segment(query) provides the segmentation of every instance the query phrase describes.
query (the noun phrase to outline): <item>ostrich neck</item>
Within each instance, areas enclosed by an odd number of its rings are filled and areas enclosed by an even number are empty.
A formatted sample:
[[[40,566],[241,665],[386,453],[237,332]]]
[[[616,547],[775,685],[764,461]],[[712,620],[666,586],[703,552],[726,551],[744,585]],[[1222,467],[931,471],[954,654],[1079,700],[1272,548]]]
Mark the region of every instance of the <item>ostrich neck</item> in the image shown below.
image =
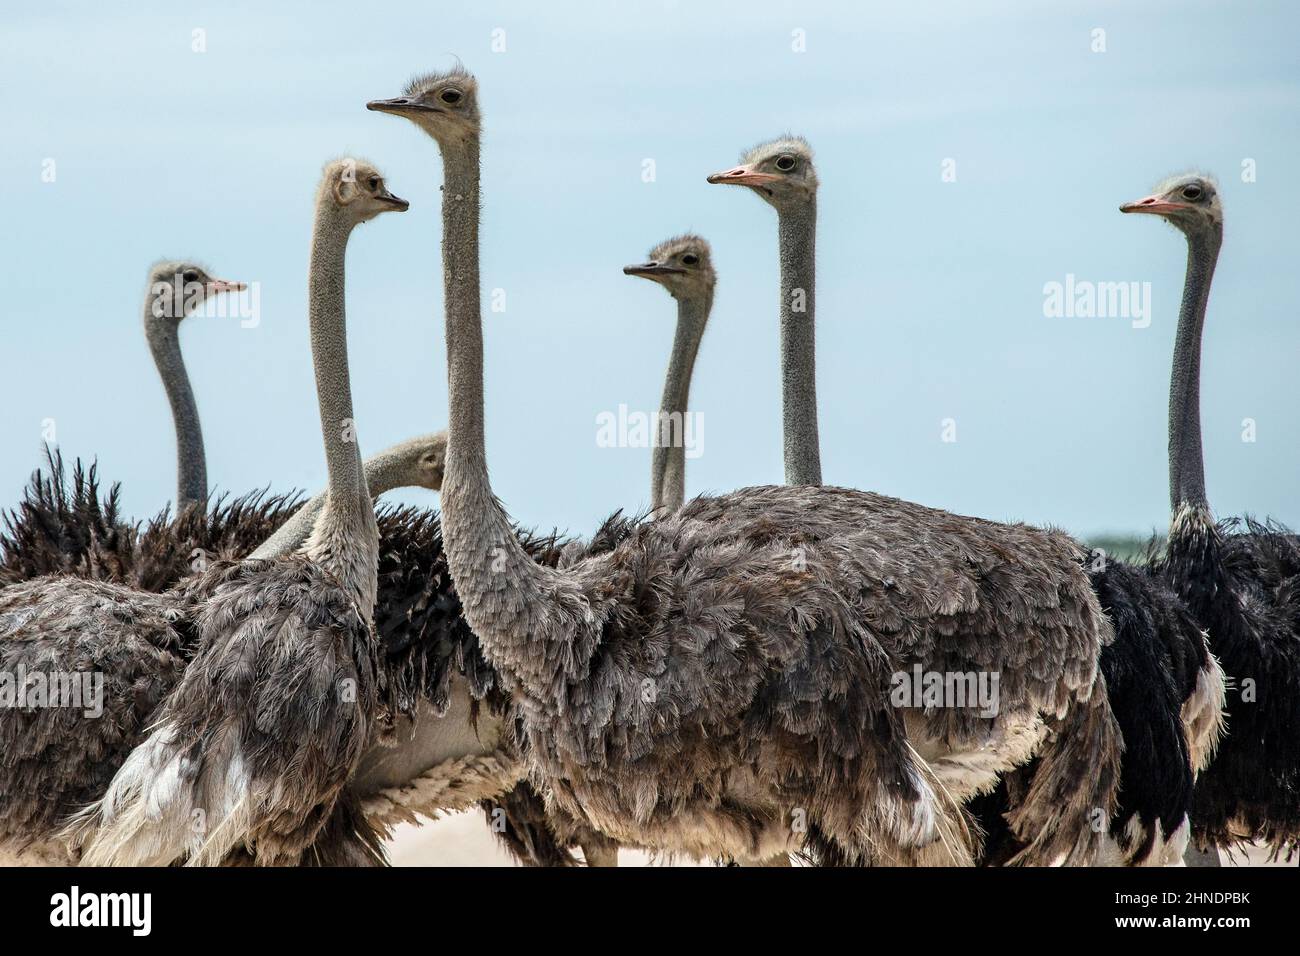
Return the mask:
[[[779,248],[781,279],[781,301],[780,324],[783,395],[783,440],[786,483],[790,485],[821,485],[821,476],[816,395],[815,354],[815,254],[816,204],[815,199],[779,212]]]
[[[1199,384],[1202,334],[1211,282],[1222,239],[1221,231],[1217,229],[1210,232],[1199,232],[1188,237],[1187,267],[1173,357],[1169,408],[1169,455],[1171,508],[1176,512],[1182,504],[1208,509],[1205,485],[1201,433]]]
[[[483,351],[479,279],[478,234],[480,208],[479,183],[479,149],[477,140],[444,148],[445,182],[443,188],[443,266],[449,389],[452,416],[447,453],[447,473],[463,474],[469,484],[487,484],[483,408]]]
[[[327,569],[348,589],[367,618],[372,613],[377,585],[378,532],[359,453],[351,396],[347,350],[344,283],[346,246],[352,226],[329,197],[322,196],[318,207],[310,257],[309,300],[310,339],[328,476],[328,496],[305,549],[309,558]]]
[[[299,550],[308,539],[328,499],[328,492],[317,495],[310,499],[287,521],[248,556],[257,559],[269,559],[283,556]],[[400,453],[404,446],[399,445],[372,456],[364,462],[364,472],[367,489],[373,498],[399,487],[413,486],[417,483],[411,475],[411,466],[407,456]]]
[[[204,445],[195,398],[179,345],[179,329],[177,321],[153,315],[154,297],[151,292],[146,301],[145,326],[148,343],[165,390],[172,413],[176,438],[177,462],[177,481],[176,506],[178,513],[193,504],[206,502],[208,491]]]
[[[651,508],[655,510],[663,508],[675,510],[681,507],[685,498],[685,418],[688,413],[689,392],[694,365],[711,306],[712,294],[710,290],[705,296],[678,298],[678,315],[674,340],[661,403],[657,437],[652,454]]]
[[[478,261],[479,181],[479,150],[477,138],[458,144],[444,144],[443,253],[449,397],[448,445],[441,501],[444,548],[467,622],[478,636],[491,663],[512,675],[538,678],[542,655],[529,653],[530,636],[545,630],[549,610],[543,590],[548,574],[525,553],[491,487],[486,466],[483,409],[483,352]]]

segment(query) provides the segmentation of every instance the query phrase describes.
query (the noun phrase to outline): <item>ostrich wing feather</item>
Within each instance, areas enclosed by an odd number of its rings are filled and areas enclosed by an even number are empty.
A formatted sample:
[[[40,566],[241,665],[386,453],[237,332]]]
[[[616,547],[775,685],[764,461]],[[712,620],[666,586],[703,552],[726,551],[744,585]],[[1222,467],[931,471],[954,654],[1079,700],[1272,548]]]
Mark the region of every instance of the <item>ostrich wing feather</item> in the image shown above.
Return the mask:
[[[78,840],[87,847],[83,861],[93,864],[219,863],[236,847],[251,846],[256,863],[298,863],[328,824],[381,706],[377,656],[370,630],[342,589],[304,559],[217,565],[186,585],[181,599],[197,605],[194,625],[200,650],[160,710],[147,740],[124,763],[101,800],[87,809],[74,824]]]
[[[0,836],[22,843],[48,835],[67,815],[103,793],[118,765],[142,738],[142,728],[185,669],[183,634],[173,605],[162,596],[141,595],[119,586],[79,578],[42,578],[0,590],[0,672],[48,681],[56,677],[103,681],[99,702],[84,700],[80,706],[0,707],[0,771],[5,783],[0,789]]]

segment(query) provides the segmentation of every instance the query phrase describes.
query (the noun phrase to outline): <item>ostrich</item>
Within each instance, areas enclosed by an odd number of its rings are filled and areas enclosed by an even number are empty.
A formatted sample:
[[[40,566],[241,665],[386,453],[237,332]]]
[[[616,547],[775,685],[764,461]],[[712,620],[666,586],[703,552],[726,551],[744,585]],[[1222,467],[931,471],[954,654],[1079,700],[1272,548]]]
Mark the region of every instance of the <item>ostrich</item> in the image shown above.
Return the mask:
[[[148,523],[139,536],[138,556],[128,583],[143,590],[162,591],[214,560],[279,557],[294,552],[305,542],[329,495],[325,491],[299,506],[296,494],[268,496],[255,491],[228,502],[219,499],[208,513],[198,508],[175,516],[163,512]],[[394,445],[366,459],[363,466],[367,487],[373,499],[401,487],[441,488],[446,433],[440,432],[417,437]]]
[[[1234,686],[1228,695],[1227,733],[1214,760],[1198,780],[1193,799],[1193,835],[1198,849],[1228,848],[1240,840],[1263,841],[1277,853],[1293,851],[1300,841],[1300,636],[1294,604],[1295,570],[1290,571],[1290,588],[1277,589],[1279,559],[1288,549],[1288,538],[1249,526],[1245,534],[1213,518],[1205,487],[1199,408],[1200,349],[1210,287],[1223,237],[1223,209],[1217,185],[1208,175],[1184,174],[1162,182],[1150,196],[1121,206],[1121,212],[1158,215],[1183,233],[1189,249],[1172,366],[1169,417],[1170,530],[1164,553],[1151,561],[1154,573],[1169,583],[1208,633],[1211,647]]]
[[[317,193],[309,288],[311,338],[329,479],[328,499],[300,556],[268,561],[220,562],[162,596],[74,578],[46,578],[8,588],[0,596],[0,628],[7,665],[63,672],[83,663],[105,672],[104,716],[95,722],[49,708],[38,713],[5,710],[0,730],[9,767],[23,792],[7,795],[1,813],[6,834],[29,829],[57,812],[50,797],[95,774],[105,753],[130,747],[121,728],[138,725],[141,711],[152,716],[153,730],[129,755],[100,798],[79,815],[71,831],[89,863],[163,864],[184,858],[198,864],[219,862],[237,845],[253,846],[257,863],[298,862],[308,856],[356,861],[376,860],[378,848],[360,829],[358,811],[340,796],[387,701],[377,680],[378,652],[369,624],[375,602],[378,532],[357,449],[347,368],[343,289],[345,248],[352,229],[384,212],[407,209],[370,164],[348,159],[327,164]],[[159,706],[160,672],[184,666],[184,675]],[[197,648],[185,666],[186,647]],[[49,761],[51,747],[63,758]]]
[[[392,734],[370,746],[348,788],[360,799],[367,823],[382,830],[394,824],[481,805],[493,825],[504,819],[506,829],[496,831],[514,857],[527,865],[571,866],[577,863],[567,847],[581,844],[589,865],[616,865],[617,847],[569,818],[549,813],[529,783],[513,728],[512,704],[495,670],[490,666],[463,615],[461,601],[451,580],[437,513],[406,509],[380,512],[379,600],[376,605],[375,628],[385,654],[385,669],[396,694],[399,717]],[[554,567],[575,553],[608,549],[625,534],[630,522],[614,518],[589,542],[578,544],[516,530],[522,548],[537,561]]]
[[[815,251],[817,178],[810,145],[800,137],[784,137],[754,147],[743,156],[740,165],[708,177],[707,182],[749,186],[778,211],[781,300],[780,311],[781,362],[783,393],[783,438],[786,484],[791,485],[821,485],[821,471],[815,383]]]
[[[399,487],[422,487],[436,491],[441,489],[446,447],[446,431],[442,431],[410,439],[393,446],[366,460],[363,467],[367,486],[375,497]],[[327,504],[329,494],[321,493],[309,501],[248,556],[255,559],[284,556],[298,550],[307,540],[317,519]]]
[[[1165,862],[1178,857],[1186,840],[1186,819],[1194,769],[1189,746],[1196,750],[1196,767],[1204,763],[1218,734],[1222,679],[1198,629],[1170,593],[1135,569],[1099,558],[1090,563],[1089,575],[1099,599],[1116,626],[1116,640],[1102,651],[1101,666],[1110,700],[1127,746],[1121,768],[1120,803],[1102,859],[1108,862]],[[791,369],[797,370],[797,380],[812,383],[815,376],[812,299],[814,288],[812,243],[818,178],[810,146],[801,138],[784,137],[748,150],[738,167],[708,177],[709,182],[747,186],[779,210],[782,281],[782,363],[786,387],[785,444],[816,461],[818,446],[814,405],[796,404],[797,415],[790,415],[790,404],[803,401],[804,391],[791,385]],[[1038,764],[1033,762],[1007,776],[994,792],[973,801],[970,807],[989,835],[984,850],[984,862],[1011,860],[1024,844],[1012,838],[1004,819],[1010,804],[1021,797]],[[808,315],[800,315],[791,308],[801,289],[808,295]],[[1218,698],[1202,691],[1218,687]]]
[[[97,465],[85,468],[79,460],[74,462],[70,480],[60,451],[46,446],[49,476],[36,469],[17,507],[4,513],[4,527],[0,531],[0,588],[47,574],[66,574],[125,582],[136,557],[136,527],[121,516],[120,491],[116,484],[101,497]]]
[[[1103,865],[1160,866],[1176,863],[1187,846],[1194,779],[1211,760],[1223,729],[1224,678],[1201,630],[1177,596],[1144,569],[1094,552],[1088,576],[1115,630],[1116,640],[1102,651],[1100,667],[1123,740],[1119,800],[1098,863]],[[1005,819],[1035,770],[1033,762],[1005,776],[994,791],[970,801],[968,807],[986,833],[981,864],[1003,865],[1024,846],[1012,835]]]
[[[499,810],[505,810],[507,848],[523,862],[547,865],[573,865],[564,845],[578,842],[588,866],[617,866],[617,844],[545,810],[528,783],[514,784],[524,776],[524,766],[510,740],[507,714],[509,703],[459,611],[459,602],[450,584],[437,523],[413,514],[407,524],[415,540],[395,534],[394,549],[381,554],[380,593],[389,585],[400,593],[400,582],[409,582],[409,599],[391,595],[377,611],[377,626],[391,655],[399,648],[444,648],[432,665],[421,658],[420,671],[433,675],[399,746],[377,745],[367,754],[352,786],[363,797],[368,818],[392,823],[462,807],[481,799],[491,821]],[[663,242],[650,251],[648,263],[626,266],[623,272],[660,282],[678,301],[678,323],[664,391],[660,422],[671,423],[686,414],[691,372],[710,309],[715,278],[706,240],[685,234]],[[652,509],[676,510],[684,502],[684,447],[662,432],[652,463]],[[565,545],[520,534],[524,546],[537,561],[557,565],[563,550],[579,555],[610,546],[609,529],[590,543]],[[476,714],[476,700],[488,701],[487,714]],[[403,605],[414,609],[405,615],[386,613]],[[459,670],[445,662],[448,658],[463,660]]]
[[[662,285],[676,301],[678,314],[674,341],[665,382],[652,459],[651,510],[656,513],[663,509],[671,511],[681,507],[685,499],[685,471],[684,420],[688,412],[689,389],[695,360],[711,309],[716,276],[711,263],[710,247],[704,239],[695,235],[686,234],[664,241],[651,250],[647,262],[624,267],[624,274],[650,279]]]
[[[802,842],[801,827],[854,861],[901,861],[938,853],[969,863],[973,847],[959,803],[1041,748],[1042,763],[1011,824],[1028,842],[1020,862],[1088,861],[1099,845],[1086,819],[1114,808],[1120,742],[1096,663],[1111,630],[1084,575],[1078,543],[1057,532],[973,519],[842,487],[762,487],[694,500],[673,514],[634,526],[614,548],[562,568],[542,567],[521,546],[488,480],[483,423],[482,340],[478,273],[479,117],[474,77],[455,70],[416,78],[400,98],[372,101],[368,108],[410,118],[438,143],[444,160],[443,243],[450,419],[441,515],[447,560],[469,623],[516,705],[531,774],[545,783],[554,806],[614,840],[694,855],[764,858]],[[972,708],[902,710],[889,704],[891,673],[914,665],[931,672],[976,671],[1000,675],[999,713],[983,718]]]
[[[651,250],[647,262],[624,267],[624,274],[650,279],[663,285],[678,303],[678,318],[663,394],[652,461],[651,514],[661,514],[681,508],[685,499],[684,415],[688,414],[689,389],[695,360],[710,312],[716,278],[711,262],[711,252],[707,241],[698,236],[686,234],[664,241]],[[618,866],[618,843],[579,825],[570,819],[555,819],[533,803],[531,791],[504,800],[509,820],[521,817],[531,824],[528,830],[532,844],[549,849],[568,840],[579,842],[588,866],[609,867]],[[552,852],[546,862],[563,865],[568,862]],[[516,855],[537,857],[537,853],[523,854],[515,846]],[[589,554],[594,550],[589,544],[582,552]]]
[[[682,422],[688,411],[689,390],[696,356],[711,310],[716,274],[712,266],[710,245],[701,237],[688,234],[669,239],[652,249],[646,263],[624,267],[625,274],[648,278],[663,285],[678,302],[678,320],[660,411],[660,439],[655,448],[652,464],[651,514],[679,509],[685,502],[685,451],[681,440]],[[584,856],[598,865],[617,865],[617,850],[602,846],[584,846]],[[789,865],[789,856],[781,852],[762,865]],[[678,441],[671,440],[671,428],[674,421],[678,430]]]
[[[246,288],[244,283],[213,278],[201,266],[188,262],[163,261],[156,264],[150,270],[144,310],[144,324],[147,340],[171,407],[177,438],[177,487],[176,508],[178,513],[194,505],[207,505],[208,489],[204,447],[196,402],[179,346],[179,326],[182,319],[191,314],[211,296],[228,291],[238,292]]]
[[[35,472],[17,508],[5,515],[5,529],[0,534],[0,587],[51,574],[65,574],[128,585],[137,589],[161,593],[213,559],[265,558],[293,552],[305,541],[326,500],[325,492],[300,505],[295,494],[269,496],[258,490],[230,500],[218,498],[208,510],[194,508],[175,515],[167,508],[139,527],[121,518],[117,484],[101,497],[96,466],[85,469],[78,460],[69,479],[60,452],[47,449],[50,473]],[[364,467],[368,489],[377,498],[399,487],[420,487],[437,491],[441,486],[446,437],[443,431],[404,441],[366,459]]]
[[[52,471],[48,479],[37,472],[17,513],[9,518],[10,533],[0,537],[0,584],[16,583],[46,574],[73,574],[161,592],[195,571],[195,553],[210,559],[271,558],[290,554],[304,543],[328,496],[323,493],[299,508],[282,495],[266,500],[258,493],[215,503],[210,511],[191,508],[174,517],[165,509],[141,531],[119,520],[116,485],[101,503],[94,465],[86,473],[77,462],[70,487],[59,452],[47,449]],[[409,509],[383,509],[376,515],[380,531],[380,583],[376,617],[386,653],[385,667],[408,705],[422,694],[446,707],[448,658],[466,668],[477,687],[492,688],[476,648],[454,640],[459,607],[442,563],[442,592],[411,586],[423,567],[434,569],[425,579],[437,582],[441,543],[436,517]],[[494,713],[459,727],[454,719],[471,706],[469,695],[434,731],[442,739],[475,738],[484,752],[449,753],[424,773],[378,779],[367,771],[358,774],[357,795],[364,800],[367,822],[379,828],[418,812],[474,806],[480,797],[498,797],[523,777],[521,762],[503,750],[504,722]],[[366,485],[376,497],[398,487],[441,488],[446,433],[438,432],[395,445],[365,460]],[[114,749],[77,779],[64,782],[78,797],[57,803],[61,812],[100,795],[126,754]],[[179,660],[169,657],[145,696],[152,707],[174,687],[190,657],[183,649]],[[67,862],[66,852],[49,842],[42,851],[12,857],[14,862]],[[565,852],[528,830],[529,853],[548,861]],[[119,731],[126,742],[141,738],[150,708],[141,708]],[[528,546],[543,556],[554,548],[528,537]],[[524,810],[511,806],[511,827],[525,818]],[[394,751],[377,745],[391,769]]]
[[[434,512],[390,508],[376,511],[381,540],[375,627],[382,644],[385,678],[394,684],[402,711],[449,706],[452,674],[462,684],[472,683],[477,696],[450,702],[452,713],[432,730],[441,740],[476,739],[478,747],[447,753],[405,778],[390,769],[403,748],[377,742],[362,762],[352,787],[369,825],[378,830],[419,813],[469,808],[485,797],[501,797],[515,784],[522,791],[510,805],[511,835],[525,821],[528,795],[521,763],[505,742],[504,704],[461,616],[442,556],[441,532]],[[121,565],[103,561],[89,550],[70,573],[121,583],[149,582],[149,591],[164,591],[192,572],[191,547],[197,540],[206,553],[223,558],[245,557],[252,533],[277,527],[260,500],[250,495],[229,505],[218,501],[207,524],[198,522],[206,513],[195,509],[178,521],[165,512],[125,546]],[[390,447],[365,461],[367,484],[376,496],[394,488],[441,489],[447,432],[437,432]],[[58,818],[43,818],[43,827],[20,840],[6,839],[0,826],[0,858],[17,865],[69,861],[68,853],[51,837]],[[152,706],[171,692],[193,655],[184,647],[148,682],[148,702],[117,727],[124,741],[142,740]],[[79,798],[56,801],[59,814],[100,796],[127,753],[116,748],[61,785]],[[278,558],[300,548],[325,502],[325,493],[310,500],[257,551],[257,558]],[[510,847],[528,861],[557,860],[565,851],[534,830],[528,830],[530,852]],[[99,501],[94,476],[78,473],[74,500],[80,506]],[[62,473],[31,485],[59,503],[69,495]],[[525,544],[543,559],[557,551],[553,541],[525,535]],[[21,748],[0,763],[5,779],[31,770],[18,762]],[[29,577],[60,572],[61,554],[41,548],[35,554],[56,554],[52,566]],[[381,759],[389,765],[382,780],[366,768]],[[479,715],[472,700],[487,699],[490,713]],[[473,709],[472,718],[459,729],[454,718]],[[105,510],[115,500],[116,492],[105,497]],[[25,844],[30,848],[14,856],[13,849]]]
[[[74,573],[122,581],[121,569],[132,562],[130,547],[134,540],[131,526],[120,518],[117,490],[101,501],[98,495],[95,467],[85,470],[79,462],[74,464],[73,488],[69,491],[61,453],[45,449],[50,472],[48,480],[37,472],[17,515],[6,515],[7,534],[0,540],[0,586],[46,573]],[[150,268],[144,306],[144,329],[174,417],[177,451],[177,513],[197,503],[207,503],[208,492],[204,449],[196,403],[179,345],[179,324],[214,294],[245,289],[245,284],[213,278],[204,268],[190,261],[159,261]]]

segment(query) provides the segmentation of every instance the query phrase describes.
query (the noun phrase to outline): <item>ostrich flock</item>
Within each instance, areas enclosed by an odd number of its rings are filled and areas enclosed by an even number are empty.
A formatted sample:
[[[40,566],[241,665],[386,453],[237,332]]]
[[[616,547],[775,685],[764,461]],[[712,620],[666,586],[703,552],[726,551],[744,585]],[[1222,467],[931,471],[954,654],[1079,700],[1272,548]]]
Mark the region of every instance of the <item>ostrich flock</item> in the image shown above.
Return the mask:
[[[693,234],[668,239],[625,273],[657,282],[676,300],[677,322],[652,457],[651,511],[635,519],[617,511],[588,539],[536,535],[516,527],[492,491],[485,448],[479,258],[481,124],[477,81],[462,69],[416,77],[402,95],[366,106],[416,124],[440,150],[448,427],[362,460],[350,391],[343,292],[347,243],[356,225],[408,208],[373,165],[353,158],[328,163],[316,191],[307,312],[329,487],[311,501],[259,491],[233,499],[210,496],[197,406],[179,349],[178,324],[207,298],[243,288],[185,260],[152,267],[144,307],[144,328],[174,415],[178,461],[176,505],[143,522],[128,521],[95,472],[49,452],[0,534],[0,862],[10,865],[381,865],[393,825],[478,806],[511,853],[526,865],[617,865],[619,847],[741,865],[1211,865],[1249,843],[1289,857],[1300,842],[1300,539],[1276,524],[1215,519],[1205,492],[1199,418],[1199,351],[1225,215],[1215,182],[1202,174],[1179,175],[1120,211],[1160,216],[1185,235],[1189,257],[1174,350],[1169,414],[1170,522],[1167,541],[1132,563],[1092,552],[1062,531],[971,518],[866,491],[821,484],[814,351],[817,174],[808,142],[787,136],[762,144],[707,182],[747,187],[777,211],[785,483],[685,499],[685,451],[677,433],[716,284],[708,242]],[[441,512],[374,506],[374,496],[408,485],[440,490]],[[996,678],[996,707],[947,694],[955,674]],[[96,707],[68,707],[56,694],[87,674],[100,683]],[[917,673],[946,693],[898,701],[899,676]]]

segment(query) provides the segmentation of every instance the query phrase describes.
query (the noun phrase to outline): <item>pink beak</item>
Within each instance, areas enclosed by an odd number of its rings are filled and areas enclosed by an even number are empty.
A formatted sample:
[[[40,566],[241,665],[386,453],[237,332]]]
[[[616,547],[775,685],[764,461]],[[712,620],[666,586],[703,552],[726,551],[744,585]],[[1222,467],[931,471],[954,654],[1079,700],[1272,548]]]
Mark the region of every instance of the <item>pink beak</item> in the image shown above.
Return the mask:
[[[1171,202],[1158,195],[1152,195],[1137,201],[1125,203],[1119,207],[1120,211],[1126,213],[1137,213],[1164,214],[1190,208],[1187,204]]]
[[[757,172],[749,166],[741,165],[725,171],[708,176],[706,181],[711,184],[730,184],[752,186],[758,186],[777,181],[780,177],[772,174]]]
[[[207,290],[208,294],[212,295],[228,291],[235,292],[244,291],[248,286],[242,282],[217,279],[210,279],[207,284]]]

